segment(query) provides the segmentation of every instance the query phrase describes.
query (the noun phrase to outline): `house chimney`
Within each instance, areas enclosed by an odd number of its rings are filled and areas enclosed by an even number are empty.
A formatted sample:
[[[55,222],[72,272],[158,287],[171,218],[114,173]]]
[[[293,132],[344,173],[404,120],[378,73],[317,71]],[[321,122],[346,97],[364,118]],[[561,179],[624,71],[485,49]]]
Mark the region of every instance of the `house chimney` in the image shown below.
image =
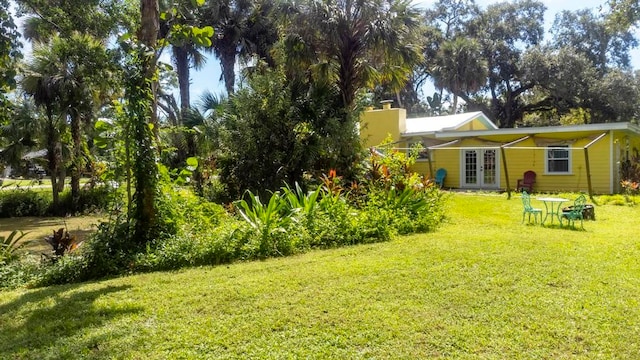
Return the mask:
[[[393,100],[384,100],[380,102],[382,105],[382,109],[385,110],[390,110],[393,102]]]

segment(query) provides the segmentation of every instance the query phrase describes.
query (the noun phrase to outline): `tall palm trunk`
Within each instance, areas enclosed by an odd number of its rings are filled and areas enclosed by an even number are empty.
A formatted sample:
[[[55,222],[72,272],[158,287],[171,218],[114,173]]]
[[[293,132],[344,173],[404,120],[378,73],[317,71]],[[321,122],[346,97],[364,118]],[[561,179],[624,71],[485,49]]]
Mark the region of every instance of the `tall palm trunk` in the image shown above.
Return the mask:
[[[59,188],[57,183],[58,169],[58,158],[56,130],[51,107],[47,105],[46,113],[47,111],[47,151],[48,169],[50,174],[52,189],[52,196],[54,213],[55,211],[56,213],[59,206]]]
[[[236,51],[235,46],[229,46],[222,51],[220,59],[221,61],[221,68],[226,89],[229,95],[234,93],[235,77],[235,73]]]
[[[71,134],[73,142],[72,157],[71,189],[72,207],[73,211],[79,211],[80,193],[80,183],[81,171],[83,166],[82,155],[82,146],[80,122],[81,124],[80,114],[75,110],[71,117]]]
[[[180,105],[182,114],[185,114],[190,107],[190,93],[189,89],[190,81],[190,73],[188,52],[187,45],[174,48],[174,53],[176,61],[176,68],[178,79],[180,95],[180,99],[181,103]]]

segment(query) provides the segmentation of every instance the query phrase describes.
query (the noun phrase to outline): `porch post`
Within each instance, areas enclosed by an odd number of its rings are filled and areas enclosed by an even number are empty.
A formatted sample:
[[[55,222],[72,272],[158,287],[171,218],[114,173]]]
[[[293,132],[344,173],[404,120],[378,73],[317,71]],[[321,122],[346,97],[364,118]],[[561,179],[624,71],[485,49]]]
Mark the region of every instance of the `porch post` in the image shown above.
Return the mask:
[[[511,191],[507,165],[506,157],[505,153],[504,145],[500,146],[501,156],[503,164],[504,171],[506,183],[506,188],[508,195],[508,199],[512,198],[511,197]]]
[[[428,148],[430,147],[426,147],[428,161],[429,171],[429,178],[432,179],[434,178],[433,166],[431,156],[431,150]]]
[[[512,198],[511,197],[511,191],[509,178],[507,165],[505,148],[513,145],[525,140],[529,138],[531,136],[526,136],[524,137],[500,146],[502,160],[505,173],[505,179],[507,183],[506,187],[508,195],[508,199]]]
[[[586,173],[588,184],[588,190],[590,199],[595,202],[594,198],[593,197],[593,193],[591,177],[590,163],[589,160],[588,148],[595,143],[601,139],[607,134],[603,133],[597,137],[592,141],[585,146],[584,147],[585,165]]]

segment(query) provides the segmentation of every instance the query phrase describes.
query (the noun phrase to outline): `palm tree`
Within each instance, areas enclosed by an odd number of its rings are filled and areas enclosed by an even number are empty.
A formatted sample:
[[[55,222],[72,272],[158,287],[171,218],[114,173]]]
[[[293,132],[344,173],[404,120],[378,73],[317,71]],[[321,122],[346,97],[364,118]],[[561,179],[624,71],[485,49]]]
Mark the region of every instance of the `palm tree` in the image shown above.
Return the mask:
[[[205,58],[193,43],[187,43],[181,46],[172,45],[172,59],[176,67],[176,71],[178,78],[180,98],[180,107],[183,113],[190,108],[190,70],[192,66],[196,70],[201,70],[205,63]]]
[[[278,37],[275,25],[269,18],[273,6],[272,2],[266,1],[234,0],[225,0],[221,1],[211,1],[204,7],[203,19],[207,19],[204,24],[214,27],[214,34],[212,50],[214,54],[220,61],[224,83],[228,94],[233,94],[235,83],[235,65],[239,57],[245,60],[256,57],[273,66],[273,61],[270,54],[270,49],[277,41]]]
[[[436,89],[446,89],[453,94],[453,99],[452,110],[454,114],[457,111],[458,99],[459,94],[467,94],[478,90],[485,85],[488,74],[487,63],[481,56],[481,47],[476,41],[465,38],[459,37],[443,43],[436,56],[435,65],[432,70],[432,74]]]
[[[0,154],[0,162],[16,168],[20,166],[24,154],[28,151],[37,149],[38,141],[38,135],[41,134],[39,114],[35,104],[27,99],[19,99],[10,115],[10,119],[7,123],[0,125],[0,144],[3,148]]]
[[[48,171],[51,177],[53,205],[54,209],[58,209],[60,188],[57,182],[59,176],[61,176],[60,165],[62,161],[61,146],[59,142],[60,137],[59,104],[62,91],[59,80],[54,76],[55,72],[55,64],[50,61],[49,47],[39,45],[34,48],[32,60],[26,65],[22,81],[22,87],[26,94],[30,95],[33,99],[36,105],[44,108],[46,117],[45,135],[46,139],[47,159],[47,165]]]
[[[226,100],[224,97],[218,97],[209,92],[205,92],[201,97],[197,107],[190,109],[183,117],[183,125],[186,130],[184,133],[185,140],[184,144],[186,152],[186,157],[197,157],[199,161],[199,165],[194,172],[193,176],[195,188],[199,194],[203,195],[203,183],[206,178],[203,174],[212,172],[211,165],[214,152],[219,146],[219,111]]]
[[[34,52],[33,74],[39,74],[51,80],[51,85],[55,91],[56,110],[58,115],[62,117],[62,125],[68,120],[70,124],[72,142],[71,167],[71,183],[72,205],[73,209],[77,210],[79,206],[80,177],[86,163],[82,130],[82,124],[89,122],[94,118],[94,109],[104,101],[110,94],[110,68],[113,63],[101,42],[88,35],[74,33],[68,38],[52,37],[49,43],[37,46]],[[34,84],[28,84],[32,90]]]
[[[165,11],[167,15],[160,20],[160,38],[170,40],[172,62],[175,66],[176,72],[178,79],[180,99],[180,107],[182,112],[186,112],[190,107],[190,68],[199,70],[205,65],[205,58],[201,52],[201,48],[188,36],[172,36],[171,30],[173,26],[178,26],[187,28],[199,25],[201,16],[199,7],[194,7],[191,1],[183,0],[176,5],[170,4],[165,0],[159,4],[161,11]],[[177,6],[171,11],[166,11],[172,6]]]
[[[300,2],[294,0],[288,5],[293,12],[288,25],[289,32],[286,37],[286,53],[290,62],[298,69],[293,72],[310,69],[314,71],[316,79],[323,79],[337,84],[340,91],[344,108],[353,111],[357,91],[385,82],[392,84],[393,90],[398,91],[408,79],[415,64],[421,59],[421,50],[419,35],[421,21],[418,11],[405,0],[311,0]]]

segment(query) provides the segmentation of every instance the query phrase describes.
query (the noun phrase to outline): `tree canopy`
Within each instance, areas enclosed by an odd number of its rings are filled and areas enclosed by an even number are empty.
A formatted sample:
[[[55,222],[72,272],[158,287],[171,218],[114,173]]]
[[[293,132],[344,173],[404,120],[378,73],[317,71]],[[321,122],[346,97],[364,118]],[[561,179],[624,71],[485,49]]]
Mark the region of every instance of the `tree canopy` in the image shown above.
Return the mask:
[[[282,182],[300,181],[305,175],[337,168],[345,175],[356,171],[355,161],[360,157],[354,125],[363,106],[391,97],[411,113],[441,114],[480,109],[501,127],[636,120],[640,106],[640,79],[632,70],[630,51],[638,43],[630,27],[638,21],[636,1],[610,1],[610,8],[560,12],[548,32],[544,30],[546,6],[538,0],[503,1],[481,6],[470,0],[440,0],[423,10],[404,0],[342,0],[234,1],[192,0],[169,1],[99,0],[63,1],[17,0],[19,15],[23,16],[23,29],[16,29],[7,0],[0,0],[0,77],[5,108],[15,107],[14,111],[3,111],[5,131],[0,143],[18,152],[27,150],[14,137],[25,133],[19,94],[27,94],[38,108],[40,138],[51,150],[49,171],[75,174],[92,160],[95,131],[89,129],[99,115],[122,120],[129,169],[138,209],[146,209],[149,219],[156,213],[150,206],[157,194],[158,163],[174,168],[195,155],[212,169],[199,169],[193,174],[201,189],[207,173],[216,174],[231,195],[238,196],[244,190],[278,189]],[[213,109],[195,110],[190,89],[194,68],[202,79],[212,77],[201,68],[211,60],[219,63],[226,93]],[[35,47],[33,60],[21,65],[18,40],[21,33]],[[427,82],[433,82],[436,93],[423,94]],[[7,95],[17,85],[15,100]],[[245,173],[256,174],[255,179],[246,179]],[[110,81],[111,73],[121,81]]]

